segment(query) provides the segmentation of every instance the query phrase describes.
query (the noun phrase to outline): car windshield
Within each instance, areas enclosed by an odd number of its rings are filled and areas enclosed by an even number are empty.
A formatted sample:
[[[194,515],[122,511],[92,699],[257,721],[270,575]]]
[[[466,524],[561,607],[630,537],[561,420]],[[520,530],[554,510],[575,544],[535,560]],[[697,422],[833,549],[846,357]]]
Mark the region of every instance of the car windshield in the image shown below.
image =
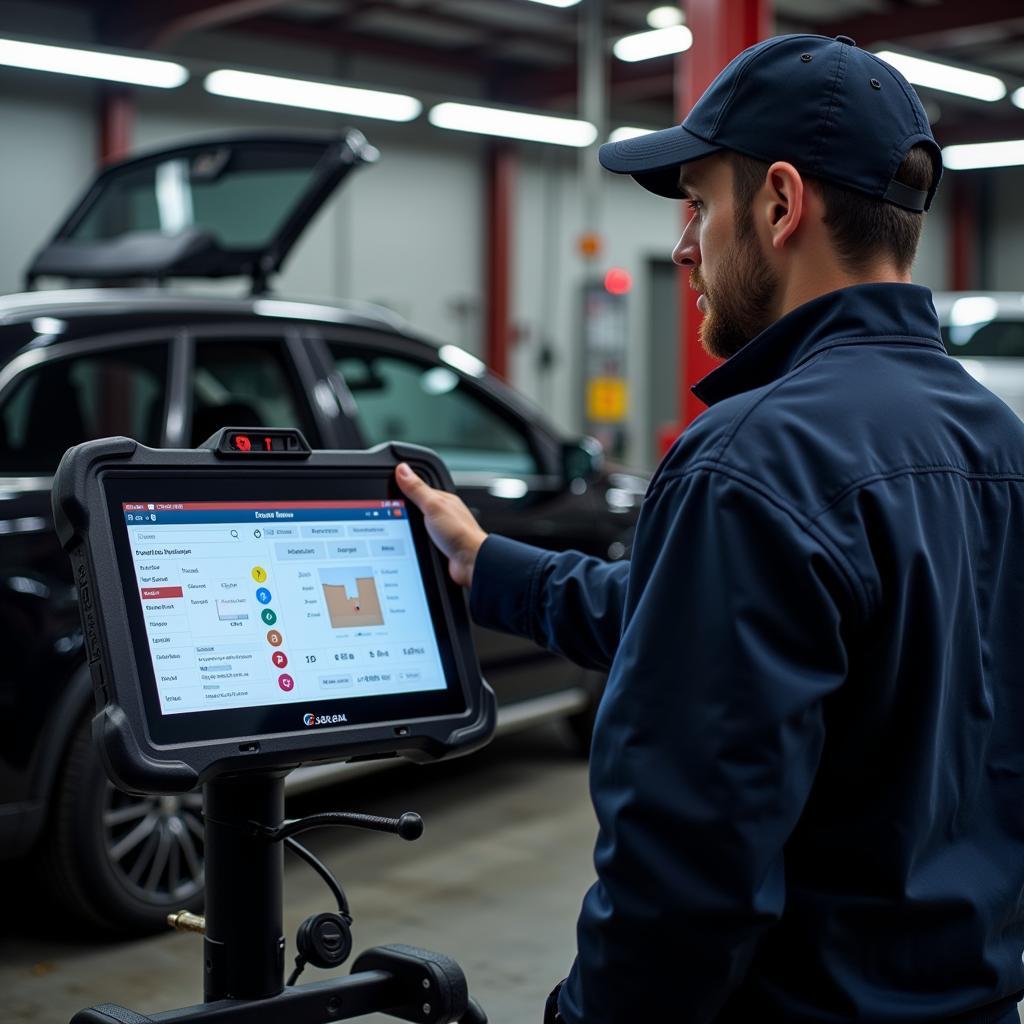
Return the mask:
[[[241,250],[261,249],[270,243],[312,181],[325,148],[324,144],[217,144],[169,154],[167,158],[126,166],[121,172],[106,176],[66,236],[74,241],[98,242],[137,232],[153,232],[173,236],[192,228],[205,229],[224,249]]]

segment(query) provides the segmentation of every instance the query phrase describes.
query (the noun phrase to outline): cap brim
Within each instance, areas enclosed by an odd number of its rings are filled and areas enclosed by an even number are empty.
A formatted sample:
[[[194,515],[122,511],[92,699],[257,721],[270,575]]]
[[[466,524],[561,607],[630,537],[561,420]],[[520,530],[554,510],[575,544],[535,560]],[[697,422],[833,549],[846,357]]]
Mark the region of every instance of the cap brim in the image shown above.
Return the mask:
[[[680,125],[623,141],[605,144],[600,148],[599,157],[602,166],[611,172],[632,175],[636,181],[651,192],[668,198],[679,199],[683,197],[678,188],[678,169],[680,165],[720,152],[722,147],[708,142]]]

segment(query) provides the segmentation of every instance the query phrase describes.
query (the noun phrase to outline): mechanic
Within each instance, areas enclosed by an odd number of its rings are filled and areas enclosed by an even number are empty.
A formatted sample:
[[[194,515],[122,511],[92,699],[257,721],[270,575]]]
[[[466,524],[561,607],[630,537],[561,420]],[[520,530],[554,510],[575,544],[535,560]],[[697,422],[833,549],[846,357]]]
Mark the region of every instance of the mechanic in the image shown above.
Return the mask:
[[[686,200],[693,212],[672,257],[701,294],[703,344],[726,360],[693,389],[708,406],[663,459],[645,498],[630,564],[606,564],[578,553],[549,553],[483,533],[456,496],[433,492],[406,468],[397,477],[470,596],[475,621],[528,637],[587,666],[610,669],[591,747],[591,788],[600,826],[595,855],[597,879],[581,907],[576,964],[548,1005],[548,1018],[579,1024],[714,1021],[1014,1022],[1024,976],[1024,424],[945,353],[929,291],[909,282],[923,217],[941,175],[939,152],[920,101],[902,75],[849,40],[804,35],[778,37],[744,51],[718,76],[681,126],[601,148],[602,163],[660,195]]]

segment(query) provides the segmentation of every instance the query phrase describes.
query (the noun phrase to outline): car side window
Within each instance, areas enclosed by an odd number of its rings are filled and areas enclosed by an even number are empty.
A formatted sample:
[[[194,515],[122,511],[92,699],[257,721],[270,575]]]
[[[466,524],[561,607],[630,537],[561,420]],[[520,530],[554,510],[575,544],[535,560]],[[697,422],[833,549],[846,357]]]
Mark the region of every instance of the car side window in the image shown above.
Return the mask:
[[[391,354],[378,354],[338,344],[331,346],[336,365],[358,407],[357,422],[366,441],[371,445],[392,439],[424,445],[438,452],[452,471],[476,471],[530,476],[539,472],[526,432],[473,393],[456,373],[446,367],[427,364]]]
[[[284,344],[281,340],[233,338],[228,340],[197,340],[195,348],[192,401],[191,445],[196,447],[223,426],[262,427],[299,427],[312,445],[321,441]]]
[[[168,371],[169,347],[164,342],[92,352],[46,361],[20,374],[0,402],[0,472],[53,473],[66,449],[83,441],[114,435],[129,436],[150,447],[158,447],[162,441]]]

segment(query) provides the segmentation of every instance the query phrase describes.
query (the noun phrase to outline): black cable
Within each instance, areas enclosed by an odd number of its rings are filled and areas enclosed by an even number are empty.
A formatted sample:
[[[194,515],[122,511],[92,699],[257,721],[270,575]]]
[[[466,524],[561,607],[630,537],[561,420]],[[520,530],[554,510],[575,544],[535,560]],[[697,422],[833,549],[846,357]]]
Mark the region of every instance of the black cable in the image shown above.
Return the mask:
[[[408,841],[418,839],[423,833],[423,822],[419,815],[407,811],[397,819],[343,812],[328,812],[283,822],[277,829],[250,821],[251,834],[264,836],[272,842],[281,841],[318,873],[334,895],[340,916],[347,926],[353,924],[347,898],[340,884],[329,869],[308,849],[292,837],[296,834],[315,828],[334,826],[354,827],[393,833]],[[295,959],[295,966],[286,983],[287,987],[294,985],[308,961],[301,952]],[[346,941],[350,950],[351,941],[346,929]]]
[[[421,817],[413,812],[405,812],[397,819],[371,815],[342,812],[325,812],[298,819],[286,821],[276,828],[254,825],[256,831],[274,841],[279,841],[308,830],[317,828],[338,826],[359,828],[396,834],[409,841],[417,839],[423,834],[423,823]]]
[[[331,890],[337,903],[339,913],[349,924],[353,923],[347,898],[342,887],[329,869],[310,851],[295,839],[287,836],[284,840],[286,846],[296,854],[318,873]]]
[[[293,986],[302,972],[307,962],[300,956],[295,957],[295,968],[285,983],[288,987]]]

